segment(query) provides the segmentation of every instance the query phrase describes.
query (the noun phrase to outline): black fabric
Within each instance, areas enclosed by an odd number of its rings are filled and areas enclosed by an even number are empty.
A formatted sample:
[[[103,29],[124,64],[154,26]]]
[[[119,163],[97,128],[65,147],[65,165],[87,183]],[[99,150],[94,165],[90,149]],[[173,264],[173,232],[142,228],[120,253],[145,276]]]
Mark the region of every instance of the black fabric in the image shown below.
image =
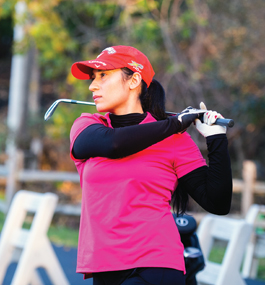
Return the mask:
[[[232,176],[231,165],[227,147],[228,142],[225,134],[221,134],[207,137],[207,142],[209,162],[209,167],[206,166],[198,168],[187,174],[179,179],[179,186],[191,196],[202,208],[211,213],[219,215],[224,215],[229,213],[231,204],[232,194]]]
[[[192,285],[197,284],[196,279],[196,274],[200,271],[204,269],[205,265],[205,263],[203,255],[201,255],[195,258],[185,258],[186,278],[186,285]],[[201,249],[198,238],[195,232],[188,238],[183,239],[181,236],[181,240],[185,248],[186,247],[193,247],[199,249],[201,252]]]
[[[126,280],[134,271],[134,269],[127,269],[129,270],[111,271],[101,272],[97,273],[93,273],[93,285],[117,285],[122,284],[122,282]]]
[[[186,215],[180,215],[180,216],[174,213],[173,212],[173,217],[178,228],[180,234],[181,240],[185,248],[190,247],[196,248],[202,252],[201,249],[197,235],[195,232],[197,228],[197,223],[193,216]],[[195,285],[197,284],[195,276],[200,271],[205,267],[205,264],[203,255],[201,253],[201,255],[195,258],[187,257],[183,258],[185,259],[186,277],[186,285]]]
[[[112,127],[115,128],[124,127],[133,125],[137,125],[143,121],[146,118],[147,114],[148,113],[142,113],[144,114],[138,113],[132,113],[124,115],[115,115],[110,113],[109,115],[111,122]]]
[[[91,157],[106,157],[114,159],[124,157],[138,152],[176,133],[178,133],[180,124],[176,116],[171,116],[164,120],[139,125],[139,117],[141,122],[144,119],[143,114],[137,114],[140,116],[136,116],[134,114],[118,116],[114,115],[110,117],[113,120],[116,127],[113,129],[100,124],[94,124],[89,126],[79,134],[74,143],[72,151],[74,157],[78,159],[88,159]],[[134,125],[136,121],[138,125]]]
[[[153,268],[147,267],[145,268],[137,268],[128,270],[116,271],[107,272],[93,273],[93,285],[185,285],[185,274],[181,271],[169,268]]]
[[[127,156],[142,150],[154,144],[175,133],[177,128],[175,124],[177,120],[173,116],[168,119],[146,124],[136,125],[145,118],[146,114],[131,114],[119,116],[111,114],[110,117],[112,123],[117,127],[113,129],[99,124],[95,124],[88,127],[78,136],[74,144],[73,151],[74,158],[85,159],[98,156],[103,157],[114,158],[113,159]],[[180,178],[178,187],[176,191],[183,191],[187,193],[203,208],[207,211],[214,214],[223,215],[227,214],[230,210],[232,193],[232,176],[230,160],[227,146],[228,142],[225,134],[220,134],[207,137],[206,140],[208,149],[209,167],[205,166],[196,169]]]

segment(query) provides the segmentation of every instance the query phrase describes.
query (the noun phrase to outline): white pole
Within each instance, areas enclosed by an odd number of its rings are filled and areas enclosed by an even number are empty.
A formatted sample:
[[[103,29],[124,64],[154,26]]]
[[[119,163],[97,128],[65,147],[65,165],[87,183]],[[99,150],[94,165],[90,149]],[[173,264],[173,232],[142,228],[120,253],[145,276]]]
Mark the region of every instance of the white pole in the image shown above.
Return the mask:
[[[9,130],[9,134],[7,142],[6,150],[7,154],[12,154],[16,147],[16,136],[20,128],[22,120],[23,111],[24,103],[26,88],[26,63],[27,54],[14,54],[12,58],[10,83],[9,98],[8,106],[7,125]],[[14,44],[18,43],[22,41],[24,37],[24,28],[22,24],[16,24],[14,30]],[[15,8],[16,12],[16,18],[20,18],[24,14],[26,10],[26,3],[21,1],[17,3]]]
[[[7,207],[9,206],[14,195],[16,190],[17,174],[17,158],[18,154],[17,147],[17,141],[20,128],[21,128],[22,118],[25,106],[24,101],[26,97],[27,63],[27,53],[23,54],[14,54],[12,57],[11,69],[10,86],[9,94],[8,111],[7,120],[8,132],[8,136],[6,144],[6,152],[8,155],[8,161],[7,163],[8,173],[6,189],[6,199]],[[14,30],[14,39],[13,44],[19,44],[24,38],[24,28],[23,23],[16,23]],[[24,1],[20,1],[15,5],[16,19],[20,19],[25,14],[26,10],[26,5]]]

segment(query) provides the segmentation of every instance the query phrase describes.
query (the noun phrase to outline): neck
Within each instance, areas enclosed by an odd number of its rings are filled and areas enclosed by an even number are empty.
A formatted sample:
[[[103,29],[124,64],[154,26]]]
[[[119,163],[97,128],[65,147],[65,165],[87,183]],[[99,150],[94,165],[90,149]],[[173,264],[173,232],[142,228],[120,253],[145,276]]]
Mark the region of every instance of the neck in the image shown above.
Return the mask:
[[[130,100],[130,102],[121,108],[120,109],[116,109],[112,111],[109,112],[116,115],[124,115],[134,113],[138,113],[143,114],[144,112],[141,104],[140,99],[136,101],[132,100]]]

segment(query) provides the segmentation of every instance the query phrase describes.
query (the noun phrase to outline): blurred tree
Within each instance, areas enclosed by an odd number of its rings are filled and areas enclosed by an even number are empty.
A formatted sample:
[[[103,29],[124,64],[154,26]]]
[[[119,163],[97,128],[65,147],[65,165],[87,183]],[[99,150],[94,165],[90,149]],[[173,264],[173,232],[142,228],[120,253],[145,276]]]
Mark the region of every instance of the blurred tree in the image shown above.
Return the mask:
[[[14,46],[14,53],[33,45],[37,48],[41,72],[41,108],[40,113],[44,114],[49,105],[56,99],[65,97],[83,100],[91,100],[86,81],[75,80],[70,73],[71,64],[76,61],[93,58],[108,46],[121,44],[134,46],[144,52],[149,58],[156,72],[156,77],[167,90],[167,110],[180,111],[188,105],[198,106],[199,102],[204,100],[209,108],[217,110],[227,117],[233,118],[237,125],[227,133],[230,138],[230,147],[233,161],[240,163],[236,170],[241,173],[241,164],[243,159],[255,159],[262,162],[265,158],[264,144],[265,140],[265,120],[262,116],[265,110],[264,87],[264,78],[265,74],[264,61],[265,42],[261,40],[265,32],[261,21],[264,17],[265,4],[263,0],[248,1],[244,0],[219,1],[207,0],[131,0],[122,1],[116,0],[87,1],[82,0],[27,0],[28,11],[26,27],[27,35],[25,42],[19,46]],[[50,123],[45,123],[46,134],[61,141],[63,137],[67,140],[72,121],[83,112],[88,111],[95,112],[94,108],[70,106],[59,106]],[[0,0],[0,18],[11,17],[16,0]],[[192,135],[203,151],[205,147],[204,139],[191,129]],[[50,147],[52,141],[47,139]],[[40,131],[38,126],[34,131]],[[66,146],[63,153],[68,150]]]

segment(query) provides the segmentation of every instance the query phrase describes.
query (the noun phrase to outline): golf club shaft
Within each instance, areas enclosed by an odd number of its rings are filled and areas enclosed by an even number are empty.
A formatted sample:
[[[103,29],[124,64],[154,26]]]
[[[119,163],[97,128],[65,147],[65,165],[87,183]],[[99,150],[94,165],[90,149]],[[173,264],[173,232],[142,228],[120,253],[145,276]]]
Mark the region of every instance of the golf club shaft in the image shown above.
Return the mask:
[[[93,102],[81,101],[69,99],[58,99],[60,100],[56,100],[49,108],[46,112],[44,118],[45,122],[46,121],[51,117],[58,105],[58,104],[62,102],[63,103],[77,104],[86,105],[95,106],[97,105]],[[217,125],[219,125],[229,127],[233,127],[234,125],[234,121],[231,119],[217,119],[215,123]],[[175,115],[178,113],[170,112],[166,112],[167,115]]]

